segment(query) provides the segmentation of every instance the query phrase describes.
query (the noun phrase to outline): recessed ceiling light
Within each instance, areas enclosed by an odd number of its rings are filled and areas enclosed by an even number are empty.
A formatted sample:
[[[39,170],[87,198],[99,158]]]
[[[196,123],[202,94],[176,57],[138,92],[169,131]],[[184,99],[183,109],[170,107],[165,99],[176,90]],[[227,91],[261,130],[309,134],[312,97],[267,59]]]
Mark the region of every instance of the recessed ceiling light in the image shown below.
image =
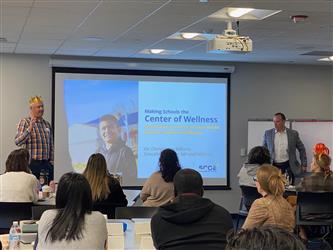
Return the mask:
[[[209,18],[216,18],[228,20],[232,19],[243,20],[262,20],[280,12],[282,11],[280,10],[274,10],[258,9],[246,8],[230,7],[226,7],[222,9],[221,9],[209,16]]]
[[[236,18],[244,15],[254,10],[253,8],[230,8],[228,12],[228,15],[232,17],[236,17]]]
[[[329,56],[331,57],[327,57],[318,59],[318,61],[322,61],[333,62],[333,56]]]
[[[217,34],[199,33],[190,32],[186,32],[180,33],[181,32],[177,32],[173,34],[170,36],[166,38],[169,39],[175,39],[182,40],[186,39],[191,40],[211,40],[215,38]]]
[[[201,35],[198,33],[182,33],[181,36],[186,39],[193,39],[195,37]]]
[[[182,52],[182,50],[175,50],[159,49],[144,49],[138,53],[142,54],[151,55],[174,55],[178,54]]]
[[[159,54],[165,51],[163,50],[165,49],[150,49],[150,53],[155,54]]]

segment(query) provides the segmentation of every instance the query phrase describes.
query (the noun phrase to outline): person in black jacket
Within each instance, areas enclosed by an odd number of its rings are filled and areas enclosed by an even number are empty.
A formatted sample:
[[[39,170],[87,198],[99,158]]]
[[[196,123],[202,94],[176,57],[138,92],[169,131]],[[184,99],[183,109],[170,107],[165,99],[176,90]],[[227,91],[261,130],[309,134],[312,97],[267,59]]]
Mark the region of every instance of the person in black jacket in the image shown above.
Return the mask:
[[[126,197],[118,180],[108,173],[106,161],[103,155],[99,153],[91,155],[89,159],[86,167],[83,173],[90,185],[92,191],[93,205],[93,211],[99,211],[104,214],[108,214],[108,218],[114,218],[115,207],[123,207],[127,206],[127,201]]]
[[[151,228],[154,245],[157,249],[170,249],[174,250],[181,249],[203,249],[207,250],[216,249],[224,249],[226,245],[226,235],[233,227],[232,219],[228,211],[224,208],[203,197],[203,181],[201,176],[197,171],[190,169],[183,169],[178,171],[174,178],[175,199],[174,202],[161,206],[151,220]]]

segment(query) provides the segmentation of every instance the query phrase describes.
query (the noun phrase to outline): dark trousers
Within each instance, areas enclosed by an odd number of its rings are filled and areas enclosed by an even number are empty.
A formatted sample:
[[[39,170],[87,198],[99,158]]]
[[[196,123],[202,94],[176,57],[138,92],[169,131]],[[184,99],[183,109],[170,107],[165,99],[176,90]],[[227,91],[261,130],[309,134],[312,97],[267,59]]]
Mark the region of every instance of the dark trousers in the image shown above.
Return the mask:
[[[31,160],[29,167],[30,168],[33,175],[35,175],[38,180],[40,180],[40,175],[43,173],[46,179],[46,183],[44,184],[49,184],[50,181],[54,179],[54,171],[53,167],[48,160]]]
[[[294,185],[295,183],[295,177],[293,173],[290,168],[289,161],[287,161],[285,162],[279,163],[273,162],[273,165],[280,169],[282,173],[283,174],[288,173],[291,185]]]

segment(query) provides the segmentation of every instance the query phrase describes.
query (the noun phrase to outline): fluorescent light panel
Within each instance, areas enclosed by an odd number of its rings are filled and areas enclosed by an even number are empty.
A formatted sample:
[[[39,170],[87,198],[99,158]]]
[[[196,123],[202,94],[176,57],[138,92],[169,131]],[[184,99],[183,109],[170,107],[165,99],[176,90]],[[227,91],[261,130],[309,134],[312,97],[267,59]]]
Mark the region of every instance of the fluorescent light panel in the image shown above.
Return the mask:
[[[176,32],[167,38],[167,39],[171,39],[188,40],[211,40],[215,38],[217,34],[198,33],[192,32]],[[194,35],[195,34],[197,35]]]
[[[237,17],[237,18],[242,16],[252,11],[254,9],[252,8],[229,8],[228,13],[229,16],[233,17]]]
[[[333,62],[333,56],[329,56],[331,57],[327,57],[318,59],[318,61],[322,61]]]
[[[182,33],[181,36],[185,39],[191,39],[195,38],[195,37],[200,35],[200,33]]]
[[[243,20],[262,20],[278,13],[282,11],[280,10],[274,10],[258,9],[246,8],[230,7],[226,7],[208,16],[211,18],[216,18],[228,20],[232,19]]]
[[[145,49],[139,52],[140,54],[155,55],[174,55],[178,54],[182,52],[182,50],[174,50],[158,49]]]

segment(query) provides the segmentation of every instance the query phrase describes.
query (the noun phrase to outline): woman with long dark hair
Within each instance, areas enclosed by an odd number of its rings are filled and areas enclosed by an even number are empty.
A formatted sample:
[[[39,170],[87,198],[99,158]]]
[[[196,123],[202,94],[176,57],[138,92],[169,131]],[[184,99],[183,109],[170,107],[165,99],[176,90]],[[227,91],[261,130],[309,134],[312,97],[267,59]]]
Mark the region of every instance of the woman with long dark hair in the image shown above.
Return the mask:
[[[90,187],[88,182],[83,175],[75,173],[66,173],[60,179],[56,195],[56,209],[45,211],[40,219],[38,229],[38,242],[37,249],[107,249],[107,236],[106,221],[103,215],[99,212],[92,212],[92,196]]]
[[[6,161],[6,169],[4,174],[0,175],[0,202],[36,202],[38,199],[38,181],[34,175],[32,175],[30,169],[28,168],[29,162],[29,152],[25,149],[18,149],[11,152],[8,157]]]
[[[143,206],[150,206],[157,207],[167,203],[174,198],[174,194],[173,179],[175,175],[181,168],[179,162],[178,157],[175,151],[171,149],[166,149],[161,152],[159,160],[159,171],[153,173],[145,183],[141,192],[140,196],[143,202]]]
[[[86,167],[83,174],[85,176],[89,183],[92,191],[93,209],[102,212],[103,214],[107,214],[109,218],[114,218],[114,208],[127,206],[127,201],[126,197],[118,180],[108,173],[107,168],[107,164],[105,159],[103,155],[99,153],[91,154]]]

